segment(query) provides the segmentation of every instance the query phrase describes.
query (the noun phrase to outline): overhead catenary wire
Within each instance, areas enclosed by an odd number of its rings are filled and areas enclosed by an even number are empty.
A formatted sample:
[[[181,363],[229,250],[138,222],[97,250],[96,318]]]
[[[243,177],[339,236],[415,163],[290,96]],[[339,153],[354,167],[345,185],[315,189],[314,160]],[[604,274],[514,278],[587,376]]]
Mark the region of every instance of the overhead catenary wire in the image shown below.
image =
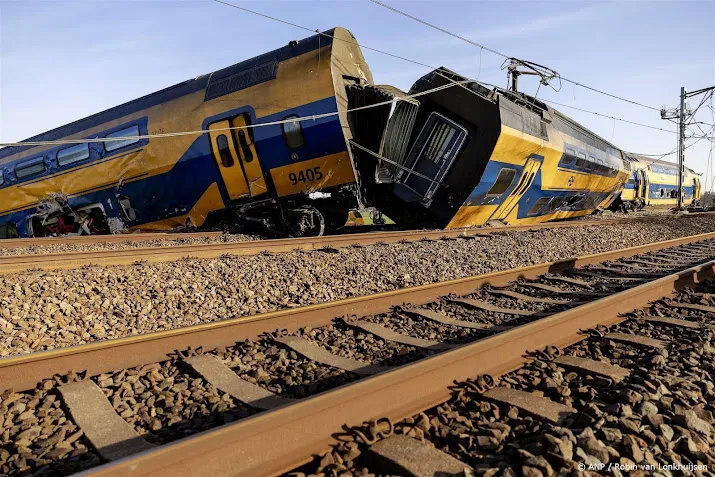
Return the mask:
[[[538,101],[545,103],[569,108],[602,117],[612,119],[650,129],[657,130],[674,134],[677,134],[677,132],[629,120],[606,114],[588,110],[558,102],[551,100],[539,99]],[[538,107],[539,106],[527,97],[521,96],[511,91],[499,87],[495,85],[483,82],[480,82],[480,84],[491,87],[496,88],[505,94],[511,95],[517,99],[530,102],[534,106]]]
[[[221,0],[214,0],[214,2],[300,29],[325,37],[355,45],[359,47],[434,70],[438,69],[438,67],[358,43],[354,41],[336,37],[324,32],[317,31],[311,28],[288,21],[241,6]],[[0,147],[19,146],[35,146],[50,145],[73,144],[120,141],[138,139],[145,139],[191,135],[198,135],[210,132],[207,130],[162,133],[136,136],[131,136],[108,138],[100,138],[69,140],[47,141],[29,141],[0,143]],[[291,122],[298,122],[319,119],[340,114],[337,112],[323,114],[250,125],[211,129],[214,131],[228,131],[236,129],[245,129],[266,126],[278,125]],[[451,84],[438,87],[412,96],[417,97],[444,89],[448,87],[459,86],[466,89],[464,83],[469,83],[473,80],[462,82],[456,81],[443,75],[439,75],[449,80]],[[384,102],[352,109],[349,112],[390,104],[392,100]]]
[[[230,127],[187,131],[115,137],[68,139],[43,141],[27,141],[7,143],[0,143],[0,147],[23,146],[37,146],[94,143],[100,143],[133,140],[137,140],[195,135],[196,136],[213,132],[238,130],[243,129],[251,129],[270,126],[281,125],[288,123],[304,122],[340,115],[340,111],[331,112],[295,118],[290,118],[282,120]],[[466,83],[472,82],[472,80],[465,81],[456,81],[421,92],[404,96],[411,98],[416,98],[456,86],[462,86]],[[399,97],[377,103],[348,109],[344,112],[348,113],[392,104]]]
[[[372,51],[408,62],[435,70],[439,68],[420,61],[398,55],[362,44],[355,41],[347,40],[322,32],[318,32],[319,35],[358,46],[363,49]],[[397,13],[407,16],[428,26],[432,27],[472,44],[480,48],[480,64],[479,75],[481,72],[481,52],[484,50],[497,54],[505,58],[511,58],[504,54],[480,44],[467,39],[419,19],[380,2],[373,2],[395,11]],[[218,3],[234,8],[265,18],[269,19],[307,31],[316,32],[310,28],[238,5],[222,0],[213,0]],[[609,94],[581,84],[577,82],[565,79],[561,77],[561,79],[570,83],[605,94],[609,96],[614,96]],[[660,109],[647,106],[622,98],[616,97],[616,98],[655,110],[660,111]],[[635,122],[614,118],[622,121],[640,125],[650,128],[655,127],[640,124]],[[451,81],[454,81],[442,75],[440,75]],[[488,86],[496,87],[493,84]]]
[[[396,13],[411,19],[431,28],[451,36],[472,45],[507,59],[514,58],[511,56],[493,49],[457,34],[398,9],[390,5],[384,3],[378,0],[368,0],[371,2]],[[561,80],[586,89],[629,103],[652,110],[659,111],[661,109],[651,106],[597,89],[586,85],[580,82],[560,76]]]
[[[624,119],[610,115],[584,109],[550,100],[540,99],[545,103],[550,104],[554,104],[560,106],[569,108],[583,112],[627,123],[650,129],[657,130],[674,134],[677,134],[677,132],[637,122]]]
[[[388,56],[415,64],[432,69],[437,69],[436,67],[419,61],[388,52],[361,44],[357,42],[335,37],[324,32],[317,32],[318,35],[340,41],[359,46],[361,48],[379,53]],[[314,33],[316,33],[315,30],[304,26],[269,15],[228,2],[221,0],[213,0],[214,2],[247,12],[258,16],[272,20],[291,26]]]

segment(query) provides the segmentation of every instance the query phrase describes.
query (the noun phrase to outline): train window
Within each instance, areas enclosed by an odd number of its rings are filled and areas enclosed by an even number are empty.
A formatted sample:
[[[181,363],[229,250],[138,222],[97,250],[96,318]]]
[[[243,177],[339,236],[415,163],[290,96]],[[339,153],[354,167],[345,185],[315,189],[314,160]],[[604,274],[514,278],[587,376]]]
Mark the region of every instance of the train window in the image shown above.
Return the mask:
[[[569,148],[565,148],[565,151],[563,156],[561,160],[561,164],[565,166],[568,166],[572,164],[575,158],[575,152],[573,149]]]
[[[1,168],[0,171],[0,185],[1,187],[4,183],[5,182],[3,170]]]
[[[18,238],[19,236],[16,225],[12,223],[8,223],[4,224],[0,224],[0,239],[9,239]]]
[[[87,159],[90,155],[89,148],[88,144],[79,144],[60,150],[57,154],[57,158],[59,166],[64,166],[81,161]]]
[[[573,163],[574,157],[574,156],[567,154],[569,153],[564,153],[564,154],[561,160],[561,165],[564,166],[569,166]]]
[[[544,208],[544,207],[551,199],[547,197],[543,197],[539,199],[529,211],[527,215],[535,215]]]
[[[547,211],[554,211],[560,208],[563,203],[565,199],[561,197],[557,197],[550,201]]]
[[[45,171],[45,165],[44,161],[42,157],[38,157],[30,161],[20,164],[15,167],[15,172],[17,179],[21,179],[27,177],[41,173]]]
[[[664,197],[664,192],[665,192],[663,188],[661,188],[660,191],[660,197]]]
[[[105,142],[105,150],[109,152],[137,143],[141,140],[135,136],[139,136],[139,125],[135,125],[106,135],[105,138],[127,138],[127,139]]]
[[[495,182],[490,189],[486,195],[489,197],[501,196],[511,185],[514,179],[516,174],[516,170],[507,168],[502,168]]]
[[[286,122],[282,124],[283,136],[287,146],[291,149],[298,149],[303,147],[305,145],[301,121],[294,121],[292,122]],[[301,116],[295,115],[291,115],[282,119],[285,120],[298,118]]]
[[[581,194],[577,194],[570,197],[566,198],[565,202],[565,206],[569,208],[575,207],[575,205],[579,203],[582,199],[582,195]]]
[[[607,169],[605,165],[603,160],[599,158],[597,159],[596,159],[591,156],[589,156],[589,160],[595,163],[595,168],[596,172],[602,173],[602,174],[607,172]]]
[[[222,165],[225,167],[230,167],[234,165],[234,160],[232,155],[230,149],[227,136],[222,134],[217,137],[216,141],[219,152],[221,159]]]
[[[583,153],[578,153],[578,156],[576,160],[576,166],[582,168],[586,167],[587,162],[586,159],[586,155]]]
[[[242,129],[238,131],[238,138],[240,147],[243,154],[243,159],[246,163],[250,163],[254,157],[251,149],[246,138],[247,138],[247,133]]]

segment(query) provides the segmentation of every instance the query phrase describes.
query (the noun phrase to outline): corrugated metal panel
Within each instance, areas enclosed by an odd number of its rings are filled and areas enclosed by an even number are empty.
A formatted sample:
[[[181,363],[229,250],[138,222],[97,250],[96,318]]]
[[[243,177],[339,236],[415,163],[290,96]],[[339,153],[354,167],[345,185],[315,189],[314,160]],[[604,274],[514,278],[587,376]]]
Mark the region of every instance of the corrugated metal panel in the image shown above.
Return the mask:
[[[257,66],[248,70],[239,72],[224,78],[218,80],[210,79],[206,90],[205,101],[208,101],[270,80],[275,79],[277,73],[278,61],[272,62]]]

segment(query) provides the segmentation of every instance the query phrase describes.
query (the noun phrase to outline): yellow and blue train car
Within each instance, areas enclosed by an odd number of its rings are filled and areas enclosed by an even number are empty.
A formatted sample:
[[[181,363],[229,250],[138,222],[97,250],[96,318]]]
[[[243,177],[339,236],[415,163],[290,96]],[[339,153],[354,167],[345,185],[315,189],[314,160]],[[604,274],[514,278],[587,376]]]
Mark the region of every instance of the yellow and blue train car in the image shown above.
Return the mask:
[[[372,83],[372,75],[352,34],[340,27],[214,72],[198,77],[34,137],[24,142],[45,144],[0,148],[0,237],[31,236],[113,232],[136,229],[163,230],[182,225],[203,225],[210,213],[228,209],[243,217],[296,234],[320,232],[326,224],[344,224],[349,209],[355,207],[355,176],[349,143],[351,135],[347,117],[347,86]],[[203,133],[159,137],[177,131],[207,131]],[[322,199],[310,199],[313,191],[323,191]],[[324,114],[328,115],[305,122],[299,118]],[[78,143],[46,144],[78,139]]]
[[[372,148],[357,135],[354,141],[363,147],[355,153],[368,149],[375,154],[362,153],[357,158],[363,179],[372,178],[367,187],[377,206],[399,224],[453,228],[481,225],[490,222],[509,224],[528,224],[588,215],[597,209],[607,207],[619,193],[630,174],[630,164],[619,149],[557,111],[526,95],[497,89],[492,90],[441,67],[418,80],[409,92],[414,94],[445,86],[442,90],[420,97],[418,102],[400,102],[381,122],[384,126],[383,141]],[[372,118],[353,117],[353,122],[365,121]],[[398,142],[404,137],[410,138],[406,145]]]
[[[614,207],[621,210],[638,210],[646,208],[668,208],[677,206],[678,174],[678,165],[673,163],[634,154],[628,153],[626,154],[632,165],[632,175],[627,181]],[[690,168],[684,167],[682,189],[684,206],[694,207],[700,203],[702,191],[699,174]]]

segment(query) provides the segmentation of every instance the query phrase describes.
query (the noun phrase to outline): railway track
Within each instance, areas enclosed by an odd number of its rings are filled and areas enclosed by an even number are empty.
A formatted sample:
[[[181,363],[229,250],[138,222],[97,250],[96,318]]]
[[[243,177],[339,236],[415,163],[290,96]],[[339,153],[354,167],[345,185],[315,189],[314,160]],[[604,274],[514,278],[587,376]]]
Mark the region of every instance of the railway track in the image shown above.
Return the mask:
[[[555,222],[522,226],[507,226],[451,230],[375,232],[316,237],[296,238],[205,244],[179,245],[106,250],[0,256],[0,274],[8,274],[31,270],[71,269],[95,265],[102,266],[127,265],[142,261],[153,263],[174,261],[185,257],[198,258],[214,258],[226,255],[248,256],[267,252],[282,253],[297,250],[311,251],[315,250],[381,243],[411,242],[425,240],[457,239],[475,237],[498,233],[559,228],[629,223],[633,221],[645,223],[661,219],[654,217],[639,217],[634,219],[627,218]],[[119,242],[124,241],[141,241],[140,236],[156,239],[176,239],[196,237],[219,237],[220,233],[211,232],[204,234],[132,234],[128,235],[37,239],[16,239],[1,241],[0,246],[21,247],[20,243],[43,244],[45,239],[57,243],[91,243],[90,238],[98,242],[105,241]],[[710,213],[699,213],[692,216]]]
[[[138,242],[158,240],[166,240],[220,237],[224,232],[193,232],[181,233],[159,232],[154,233],[148,232],[143,233],[133,233],[110,235],[95,235],[56,237],[26,238],[6,239],[0,241],[0,248],[26,248],[45,245],[68,244],[80,244]]]
[[[564,348],[584,339],[579,330],[622,322],[620,315],[713,275],[715,232],[632,248],[441,283],[169,331],[8,358],[0,360],[0,385],[3,415],[3,449],[14,449],[0,454],[0,471],[11,474],[40,468],[51,474],[64,474],[90,467],[95,475],[270,475],[288,471],[309,462],[313,455],[325,452],[344,425],[355,426],[369,419],[388,418],[395,422],[449,400],[451,383],[487,374],[497,377],[527,364],[526,352],[549,345]],[[334,449],[338,456],[366,447],[364,443]],[[234,420],[239,421],[202,434],[192,435]],[[335,457],[329,457],[322,467],[335,465]]]

